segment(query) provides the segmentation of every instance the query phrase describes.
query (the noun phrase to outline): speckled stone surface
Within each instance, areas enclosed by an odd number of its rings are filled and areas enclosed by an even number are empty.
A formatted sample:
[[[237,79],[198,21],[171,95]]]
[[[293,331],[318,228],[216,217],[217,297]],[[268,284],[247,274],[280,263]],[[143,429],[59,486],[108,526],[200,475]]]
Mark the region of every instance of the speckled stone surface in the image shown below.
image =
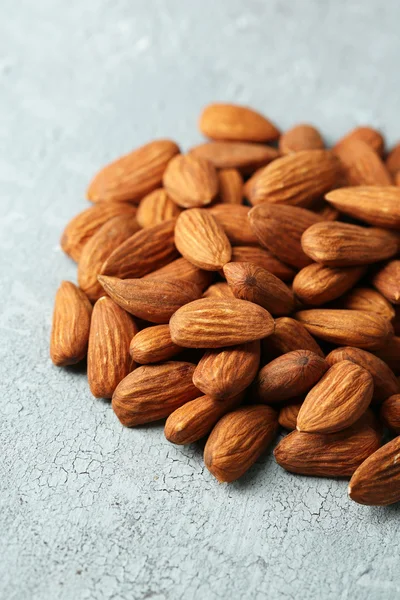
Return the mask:
[[[121,428],[108,403],[91,398],[83,372],[53,368],[48,357],[48,338],[54,293],[61,279],[75,279],[75,265],[61,253],[58,243],[64,224],[87,205],[83,194],[89,178],[105,162],[156,136],[172,136],[187,147],[200,139],[195,123],[201,106],[211,100],[230,100],[253,105],[285,128],[301,120],[315,122],[330,140],[357,124],[368,122],[382,128],[391,143],[400,137],[398,66],[400,52],[398,3],[352,0],[320,1],[203,0],[198,2],[168,0],[2,0],[0,7],[0,382],[1,386],[0,541],[0,598],[6,600],[37,600],[218,599],[397,600],[400,596],[400,513],[398,508],[376,509],[348,502],[345,482],[296,477],[281,471],[270,456],[262,459],[242,480],[229,486],[219,485],[203,468],[200,444],[183,449],[166,443],[161,424],[132,430]]]

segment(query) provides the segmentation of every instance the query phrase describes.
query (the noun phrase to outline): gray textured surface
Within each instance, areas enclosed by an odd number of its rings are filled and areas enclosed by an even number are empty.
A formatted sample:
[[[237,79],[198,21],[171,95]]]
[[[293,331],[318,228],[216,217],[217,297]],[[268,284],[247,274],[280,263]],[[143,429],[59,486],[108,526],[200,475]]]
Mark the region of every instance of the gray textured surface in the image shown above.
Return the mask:
[[[0,280],[1,484],[0,598],[9,600],[142,599],[257,599],[395,600],[400,596],[398,508],[368,509],[348,502],[345,482],[306,479],[286,474],[266,457],[239,482],[229,486],[218,485],[203,468],[200,447],[176,448],[164,441],[162,425],[127,431],[120,426],[107,403],[92,399],[83,374],[53,367],[48,357],[48,338],[53,295],[61,278],[75,278],[75,267],[58,249],[59,235],[68,219],[86,206],[83,193],[90,175],[106,161],[158,135],[176,137],[185,147],[198,140],[195,123],[201,105],[215,99],[250,103],[268,114],[284,128],[299,120],[312,120],[332,139],[357,123],[370,122],[382,127],[392,141],[400,137],[398,73],[399,44],[399,10],[395,1],[276,1],[82,0],[70,3],[64,0],[2,0],[0,7]]]

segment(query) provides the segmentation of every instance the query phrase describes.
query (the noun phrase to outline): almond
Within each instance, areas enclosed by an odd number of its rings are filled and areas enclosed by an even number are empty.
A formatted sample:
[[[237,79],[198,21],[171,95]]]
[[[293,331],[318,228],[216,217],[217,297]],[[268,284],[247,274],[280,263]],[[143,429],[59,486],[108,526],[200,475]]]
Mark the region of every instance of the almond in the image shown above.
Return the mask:
[[[391,177],[379,155],[372,149],[370,145],[361,140],[349,140],[344,144],[335,148],[335,153],[340,159],[345,175],[345,179],[349,185],[358,186],[386,186],[390,186],[392,182]]]
[[[220,350],[211,350],[205,353],[196,367],[193,377],[193,382],[203,393],[219,400],[224,400],[233,396],[243,391],[251,384],[257,373],[259,367],[260,357],[260,341],[254,341]]]
[[[294,319],[287,317],[282,317],[275,320],[275,332],[267,338],[263,340],[263,347],[264,351],[271,359],[296,350],[308,350],[324,358],[324,354],[318,344],[303,325]]]
[[[219,186],[218,201],[224,204],[231,204],[238,205],[242,204],[243,198],[243,180],[239,171],[234,168],[229,168],[227,169],[221,169],[218,173]]]
[[[215,298],[204,298],[182,306],[170,319],[171,338],[175,343],[184,347],[197,348],[217,348],[235,345],[263,338],[271,334],[274,329],[274,322],[270,314],[263,308],[252,303],[234,298],[219,299]]]
[[[334,149],[335,152],[348,143],[355,140],[362,141],[369,145],[379,156],[382,156],[384,152],[385,141],[381,133],[375,129],[369,126],[358,126],[352,130],[343,137],[335,144]]]
[[[192,378],[195,365],[187,362],[177,362],[167,362],[156,365],[150,365],[140,366],[122,380],[117,387],[112,397],[112,407],[120,422],[124,425],[130,427],[159,420],[167,417],[178,408],[187,402],[199,396],[199,392],[193,384]]]
[[[395,311],[391,304],[378,292],[369,288],[357,287],[346,294],[340,301],[339,308],[363,311],[370,313],[377,314],[386,319],[391,320],[395,317]]]
[[[188,402],[173,412],[168,418],[165,425],[165,437],[172,443],[181,445],[195,442],[206,436],[212,429],[222,416],[240,404],[243,398],[243,392],[233,397],[222,402],[208,395],[202,396]]]
[[[94,396],[100,398],[111,398],[115,389],[122,379],[132,371],[135,366],[129,354],[129,345],[132,337],[137,333],[138,329],[130,316],[108,297],[103,296],[96,303],[93,309],[90,330],[87,364],[88,372],[88,380],[91,391]]]
[[[209,160],[217,169],[231,168],[235,168],[244,174],[251,174],[259,168],[268,164],[279,156],[278,150],[269,146],[262,144],[257,144],[237,142],[207,142],[191,148],[190,153],[195,156]]]
[[[247,300],[261,306],[274,315],[285,315],[293,311],[294,307],[294,300],[293,293],[282,281],[266,270],[251,263],[235,262],[230,262],[225,265],[223,271],[228,283],[236,297],[243,300]]]
[[[284,406],[280,409],[278,421],[281,426],[285,429],[289,431],[293,431],[296,429],[297,419],[298,414],[302,405],[301,401],[293,403]]]
[[[177,219],[175,230],[175,244],[180,253],[188,260],[198,267],[206,270],[215,271],[220,269],[231,259],[231,246],[227,237],[222,227],[212,215],[206,210],[197,208],[185,211]]]
[[[165,190],[160,187],[144,197],[139,204],[136,217],[139,224],[142,228],[152,227],[170,219],[177,217],[181,213],[180,209],[174,201],[170,198]]]
[[[312,305],[319,306],[329,302],[341,296],[347,291],[352,288],[359,279],[365,274],[365,267],[355,267],[341,268],[327,267],[318,263],[314,263],[303,268],[296,276],[293,282],[293,290],[297,298],[306,305]]]
[[[394,336],[389,338],[386,342],[380,349],[376,351],[377,356],[383,360],[396,374],[400,373],[400,337]]]
[[[378,349],[387,344],[388,338],[392,336],[393,332],[390,322],[376,314],[369,313],[353,310],[315,309],[299,311],[294,317],[303,324],[310,333],[320,339],[340,345],[348,345],[371,350]]]
[[[391,229],[400,229],[400,190],[397,186],[389,185],[383,186],[371,186],[347,187],[329,192],[326,196],[326,200],[338,210],[342,213],[376,226]]]
[[[201,291],[199,287],[187,281],[175,279],[171,279],[163,281],[147,279],[129,279],[123,280],[113,277],[99,276],[99,281],[108,295],[120,306],[128,312],[139,318],[155,323],[166,323],[178,308],[193,301],[201,295]]]
[[[207,468],[220,482],[231,482],[242,476],[257,460],[268,447],[275,437],[277,432],[278,424],[276,412],[270,407],[263,405],[255,405],[247,407],[240,408],[224,416],[213,429],[207,441],[204,452],[204,461]]]
[[[385,163],[388,170],[391,174],[393,176],[400,172],[400,142],[392,148],[387,157]]]
[[[391,396],[384,401],[381,407],[380,414],[380,418],[389,429],[396,434],[400,434],[400,390],[397,391],[399,392],[392,396]]]
[[[206,159],[192,155],[178,155],[169,162],[163,177],[163,183],[166,191],[175,203],[184,208],[202,207],[210,203],[215,197],[218,191],[218,179],[217,172],[213,164]]]
[[[171,140],[160,139],[149,143],[118,159],[105,167],[94,177],[87,191],[87,198],[93,202],[106,201],[137,201],[150,192],[160,186],[164,172],[169,162],[179,151],[179,147]]]
[[[371,264],[389,258],[397,253],[397,240],[395,235],[381,229],[369,229],[351,224],[336,222],[320,222],[310,226],[303,234],[301,240],[302,249],[306,255],[315,261],[330,267],[344,267]]]
[[[153,227],[150,227],[135,233],[116,249],[114,251],[104,263],[101,273],[105,275],[123,278],[140,277],[165,265],[178,256],[174,241],[174,231],[176,220],[171,219]]]
[[[144,364],[160,362],[168,360],[180,352],[182,348],[173,343],[170,334],[169,325],[163,324],[145,328],[134,336],[131,341],[129,350],[132,358],[136,363]]]
[[[341,180],[341,167],[337,158],[330,150],[305,150],[279,158],[265,168],[251,188],[249,200],[253,206],[264,202],[303,206],[308,206],[315,200],[338,185]]]
[[[268,249],[282,261],[297,268],[303,268],[312,262],[310,258],[304,253],[301,244],[301,239],[304,232],[313,225],[318,223],[320,219],[315,213],[303,208],[282,205],[278,206],[267,203],[265,203],[252,209],[249,213],[250,224],[261,245]]]
[[[253,245],[258,245],[258,240],[251,227],[248,218],[249,207],[240,205],[216,204],[208,209],[209,213],[211,213],[224,230],[228,238],[232,245],[242,245],[246,246]]]
[[[53,363],[58,366],[64,366],[74,364],[82,360],[86,356],[88,343],[92,307],[88,299],[84,293],[72,283],[68,281],[62,281],[55,298],[50,344],[50,356]]]
[[[228,140],[248,142],[262,142],[273,141],[279,138],[280,133],[273,123],[264,117],[259,113],[247,107],[231,104],[213,103],[205,107],[201,115],[199,123],[199,129],[205,136],[215,140]]]
[[[374,274],[371,281],[374,287],[392,304],[400,304],[400,260],[392,260],[387,263]]]
[[[182,257],[175,260],[161,268],[151,272],[144,276],[144,279],[160,280],[171,279],[182,279],[198,285],[202,289],[208,287],[212,281],[213,275],[210,271],[201,270],[186,259]]]
[[[255,246],[236,246],[232,248],[232,253],[231,262],[249,262],[265,269],[283,281],[287,282],[292,280],[296,272],[289,266],[281,261],[268,250]]]
[[[217,282],[207,288],[203,295],[204,298],[226,298],[224,297],[234,298],[234,294],[229,286],[226,282]]]
[[[324,142],[320,133],[314,126],[307,124],[298,124],[282,134],[279,140],[279,148],[283,155],[306,150],[313,150],[324,149]]]
[[[385,506],[393,504],[400,501],[400,436],[396,438],[378,449],[361,464],[351,478],[348,490],[350,498],[358,503],[363,504],[377,506]]]
[[[303,394],[307,392],[318,382],[329,367],[324,358],[308,350],[296,350],[278,357],[269,363],[261,369],[255,382],[255,389],[259,400],[268,404],[281,402]]]

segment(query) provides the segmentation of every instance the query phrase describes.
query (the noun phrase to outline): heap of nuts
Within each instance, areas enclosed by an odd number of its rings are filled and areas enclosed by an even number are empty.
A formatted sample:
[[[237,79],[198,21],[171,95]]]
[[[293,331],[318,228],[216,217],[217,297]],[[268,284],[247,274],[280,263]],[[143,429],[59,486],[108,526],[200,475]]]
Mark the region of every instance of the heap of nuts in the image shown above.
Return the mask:
[[[328,150],[319,132],[312,125],[298,125],[282,134],[269,120],[247,107],[213,103],[204,109],[198,125],[209,140],[182,154],[175,142],[163,139],[148,143],[103,168],[91,182],[86,196],[94,204],[75,217],[67,226],[60,241],[64,252],[78,263],[78,285],[63,281],[56,295],[51,338],[51,358],[56,365],[69,365],[86,359],[90,389],[95,397],[112,398],[112,408],[122,424],[129,427],[165,419],[165,437],[174,444],[188,444],[205,438],[204,465],[220,482],[231,482],[243,475],[277,437],[279,426],[289,432],[273,451],[278,464],[288,471],[305,475],[350,478],[349,497],[362,504],[385,505],[400,501],[400,437],[400,400],[400,277],[400,143],[386,156],[382,134],[370,127],[357,127]]]

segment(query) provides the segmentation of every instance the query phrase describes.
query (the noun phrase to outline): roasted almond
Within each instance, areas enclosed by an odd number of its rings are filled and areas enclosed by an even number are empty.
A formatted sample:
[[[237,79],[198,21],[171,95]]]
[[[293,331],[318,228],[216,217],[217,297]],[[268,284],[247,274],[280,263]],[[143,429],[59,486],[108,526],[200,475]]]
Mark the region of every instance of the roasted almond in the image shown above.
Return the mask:
[[[378,154],[372,149],[370,145],[363,141],[353,139],[340,146],[335,148],[335,153],[339,158],[343,168],[348,185],[359,186],[386,186],[390,186],[392,182],[391,176],[386,168],[384,163]]]
[[[253,245],[258,245],[258,240],[250,225],[248,218],[249,207],[241,205],[217,204],[208,209],[208,210],[222,227],[226,234],[232,245],[242,245],[246,246]]]
[[[163,324],[145,328],[135,335],[134,335],[131,341],[129,350],[131,356],[134,361],[140,364],[156,363],[168,360],[180,352],[182,348],[173,343],[170,334],[169,325]]]
[[[227,169],[221,169],[218,173],[219,186],[218,201],[224,204],[233,204],[238,205],[242,204],[243,198],[243,179],[239,171],[234,168],[229,168]]]
[[[293,268],[279,260],[276,256],[266,249],[255,246],[234,246],[232,249],[232,253],[231,262],[249,262],[265,269],[283,281],[287,282],[292,280],[295,274]]]
[[[225,415],[217,424],[212,431],[207,441],[204,452],[204,461],[207,468],[220,482],[231,482],[242,476],[257,460],[275,438],[278,426],[277,413],[270,407],[263,405],[255,405],[238,409]]]
[[[377,130],[369,126],[358,126],[349,132],[336,143],[333,149],[335,152],[348,143],[355,140],[364,142],[370,146],[378,155],[382,156],[384,152],[385,141],[382,134]]]
[[[230,168],[235,168],[244,174],[250,174],[273,161],[280,155],[278,150],[272,147],[262,144],[258,144],[238,142],[223,142],[209,142],[198,145],[190,149],[190,154],[209,160],[217,169]]]
[[[392,148],[387,157],[385,163],[388,170],[391,174],[393,176],[400,172],[400,142]]]
[[[229,286],[226,282],[217,282],[207,288],[203,295],[204,298],[224,298],[226,297],[230,298],[234,298],[234,294]]]
[[[297,421],[297,417],[299,412],[302,405],[302,401],[298,401],[284,406],[280,409],[278,421],[281,426],[288,431],[293,431],[296,429]]]
[[[145,228],[152,227],[170,219],[177,217],[181,213],[180,209],[174,201],[170,198],[165,190],[160,187],[144,197],[140,202],[137,211],[136,217],[140,227]]]
[[[314,126],[307,124],[298,124],[282,134],[279,140],[279,148],[283,155],[301,151],[324,149],[324,142],[320,133]]]
[[[341,296],[347,291],[352,288],[359,279],[365,274],[365,267],[353,267],[341,268],[327,267],[318,263],[314,263],[303,268],[295,277],[293,283],[293,291],[298,299],[306,305],[310,305],[319,306],[329,302]]]
[[[198,285],[202,289],[208,287],[212,281],[213,275],[210,271],[206,271],[198,268],[186,259],[181,257],[156,270],[151,272],[144,276],[144,279],[160,280],[171,279],[182,279]]]
[[[210,203],[215,197],[218,191],[218,179],[217,172],[213,164],[206,159],[192,155],[176,155],[169,163],[165,171],[163,178],[163,184],[166,191],[173,201],[181,207],[186,208],[202,207]]]
[[[356,287],[341,298],[339,308],[364,311],[370,313],[377,314],[391,321],[395,316],[395,311],[391,304],[377,291],[369,288],[361,287]]]
[[[323,352],[315,340],[301,323],[290,317],[282,317],[275,320],[275,329],[274,333],[263,340],[263,347],[264,353],[272,359],[284,354],[297,350],[308,350],[324,358]]]
[[[339,211],[345,214],[375,226],[379,227],[400,230],[400,191],[399,187],[391,185],[384,186],[372,186],[346,187],[331,191],[325,196],[327,201]]]
[[[400,304],[400,260],[392,260],[387,263],[374,274],[371,280],[374,287],[392,304]]]
[[[383,360],[396,374],[400,373],[400,336],[394,336],[389,338],[386,342],[380,349],[376,351],[377,356]]]
[[[273,123],[257,112],[247,107],[233,104],[213,103],[205,107],[200,117],[199,124],[200,131],[207,137],[216,140],[227,140],[249,142],[266,142],[278,139],[280,132]]]

